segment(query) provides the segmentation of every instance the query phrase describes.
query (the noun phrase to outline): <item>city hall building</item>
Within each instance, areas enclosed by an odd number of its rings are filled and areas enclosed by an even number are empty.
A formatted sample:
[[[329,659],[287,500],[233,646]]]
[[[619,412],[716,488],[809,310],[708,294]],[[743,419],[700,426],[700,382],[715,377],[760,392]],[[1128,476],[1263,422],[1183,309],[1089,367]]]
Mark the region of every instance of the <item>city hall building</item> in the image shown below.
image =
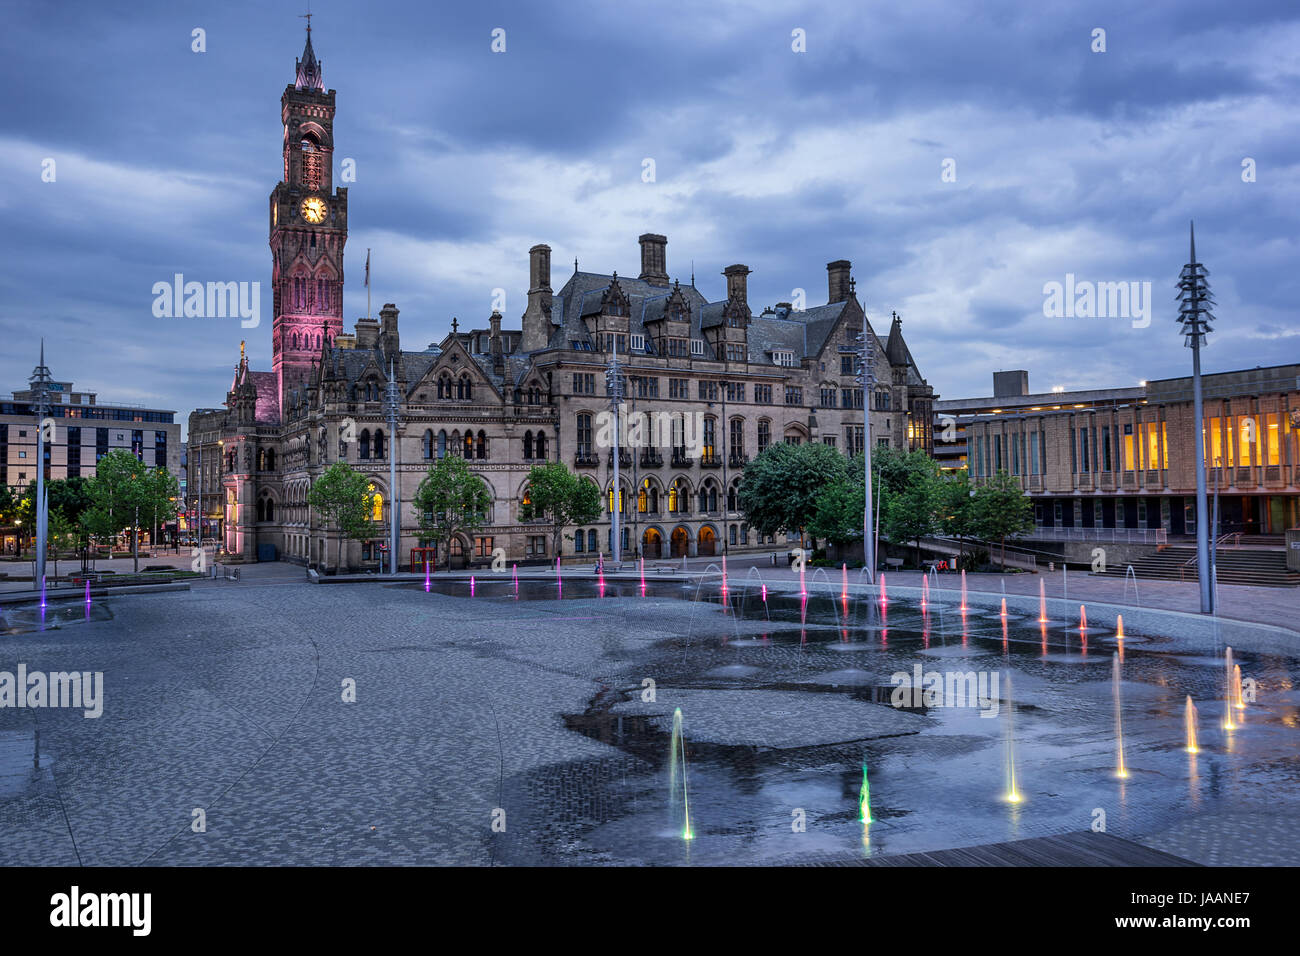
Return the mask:
[[[966,455],[972,480],[979,482],[1002,470],[1016,477],[1034,501],[1036,523],[1043,528],[1150,530],[1176,536],[1195,534],[1195,423],[1191,376],[1143,383],[1136,387],[1085,392],[1056,392],[1038,395],[1004,393],[990,398],[953,403],[975,413],[962,419]],[[1300,365],[1294,364],[1202,375],[1204,410],[1203,432],[1209,494],[1219,494],[1219,533],[1279,536],[1300,523]]]
[[[755,311],[749,301],[746,265],[726,266],[719,299],[670,276],[665,235],[642,234],[637,276],[579,271],[553,278],[550,246],[538,244],[527,251],[529,287],[520,329],[506,329],[495,311],[480,328],[453,329],[441,342],[414,351],[402,348],[398,308],[391,303],[345,332],[342,313],[343,261],[349,218],[349,190],[332,185],[334,90],[326,91],[309,35],[295,78],[282,94],[283,177],[271,193],[268,209],[274,295],[271,370],[253,370],[243,350],[223,408],[198,410],[189,417],[188,486],[192,508],[225,549],[245,561],[272,556],[333,568],[337,536],[306,503],[312,482],[340,459],[367,475],[375,493],[375,540],[347,543],[342,567],[377,565],[397,502],[402,566],[421,543],[412,497],[431,465],[445,455],[461,456],[489,488],[493,503],[483,528],[440,545],[455,566],[486,559],[501,547],[511,561],[554,560],[546,526],[519,519],[532,466],[558,460],[600,488],[605,508],[600,520],[566,531],[564,554],[584,558],[612,550],[611,509],[621,508],[623,550],[657,559],[764,546],[736,508],[736,489],[746,463],[772,442],[821,442],[849,453],[862,450],[867,410],[877,443],[930,450],[934,395],[909,352],[897,315],[883,339],[868,329],[877,383],[867,399],[855,379],[858,338],[864,319],[848,260],[828,263],[826,304],[798,311],[786,302]],[[620,453],[620,487],[615,490],[605,372],[616,352],[625,376],[625,418],[667,422]],[[385,402],[390,376],[397,386],[398,426],[391,434]],[[396,459],[397,488],[389,487],[390,456]]]

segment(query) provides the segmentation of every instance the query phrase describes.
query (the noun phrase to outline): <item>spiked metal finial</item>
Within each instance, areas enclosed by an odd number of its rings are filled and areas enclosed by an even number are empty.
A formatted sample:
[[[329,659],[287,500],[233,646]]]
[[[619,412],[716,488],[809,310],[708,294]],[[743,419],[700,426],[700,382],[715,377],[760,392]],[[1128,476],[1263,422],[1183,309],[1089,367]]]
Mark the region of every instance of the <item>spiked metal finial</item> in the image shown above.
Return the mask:
[[[1194,233],[1194,224],[1190,226],[1189,261],[1182,269],[1178,284],[1180,305],[1178,320],[1182,326],[1186,346],[1196,348],[1205,343],[1205,337],[1214,330],[1211,323],[1215,318],[1209,307],[1214,305],[1214,298],[1208,283],[1208,270],[1196,260]]]

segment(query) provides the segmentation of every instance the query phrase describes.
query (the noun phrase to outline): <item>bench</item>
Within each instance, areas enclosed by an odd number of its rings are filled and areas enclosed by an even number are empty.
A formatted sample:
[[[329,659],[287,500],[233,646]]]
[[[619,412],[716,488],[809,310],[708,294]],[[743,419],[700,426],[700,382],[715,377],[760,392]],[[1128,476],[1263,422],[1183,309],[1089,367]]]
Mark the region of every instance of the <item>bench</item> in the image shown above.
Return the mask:
[[[887,557],[884,562],[887,568],[895,570],[901,569],[904,563],[903,559],[899,558],[893,558]]]

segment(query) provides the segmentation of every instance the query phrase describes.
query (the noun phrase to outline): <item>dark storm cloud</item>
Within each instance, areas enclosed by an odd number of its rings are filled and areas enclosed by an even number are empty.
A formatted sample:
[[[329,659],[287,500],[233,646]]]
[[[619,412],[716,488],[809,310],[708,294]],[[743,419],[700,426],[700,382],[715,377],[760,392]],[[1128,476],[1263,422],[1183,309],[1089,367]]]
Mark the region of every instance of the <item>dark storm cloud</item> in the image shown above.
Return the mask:
[[[993,368],[1030,367],[1035,387],[1123,384],[1185,372],[1188,358],[1172,325],[1172,295],[1191,217],[1220,299],[1220,327],[1205,358],[1211,370],[1296,360],[1298,170],[1295,125],[1300,23],[1287,3],[928,3],[861,9],[852,4],[522,4],[318,3],[313,36],[328,87],[338,90],[335,160],[354,159],[344,314],[349,323],[366,308],[360,267],[373,248],[376,302],[397,301],[408,348],[442,338],[451,316],[482,324],[494,287],[507,290],[507,323],[517,323],[526,289],[528,245],[543,240],[554,246],[557,287],[578,255],[584,268],[637,273],[640,232],[667,233],[669,272],[720,298],[724,265],[749,264],[751,302],[757,309],[805,290],[810,306],[825,301],[825,262],[851,258],[860,295],[880,332],[897,309],[922,372],[947,397],[988,392]],[[12,94],[0,119],[0,256],[0,388],[20,387],[35,361],[35,337],[46,334],[53,374],[102,391],[105,400],[157,402],[180,411],[221,402],[243,338],[257,367],[270,367],[270,276],[266,200],[280,174],[279,98],[303,45],[299,4],[178,4],[160,0],[117,7],[72,1],[55,14],[36,2],[10,4],[0,44],[0,81]],[[1044,319],[1042,286],[1072,273],[1092,281],[1151,280],[1156,310],[1149,328]],[[242,330],[237,321],[153,318],[151,286],[179,272],[198,280],[262,282],[263,327]],[[489,52],[493,28],[506,29],[507,54]],[[191,53],[192,29],[206,29],[206,53]],[[1106,53],[1090,52],[1093,29],[1106,29]],[[58,181],[41,182],[42,160],[57,161]],[[1258,182],[1241,181],[1246,156],[1258,163]],[[956,161],[957,182],[939,181],[944,160]],[[805,31],[807,53],[791,52],[793,30]],[[640,182],[644,159],[655,160],[656,182]]]

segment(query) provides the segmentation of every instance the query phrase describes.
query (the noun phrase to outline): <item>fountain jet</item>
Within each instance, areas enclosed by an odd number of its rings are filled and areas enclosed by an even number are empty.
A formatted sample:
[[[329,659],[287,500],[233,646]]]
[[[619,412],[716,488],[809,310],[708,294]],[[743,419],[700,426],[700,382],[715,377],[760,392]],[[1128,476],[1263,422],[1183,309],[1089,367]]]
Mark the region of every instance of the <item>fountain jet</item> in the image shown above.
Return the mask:
[[[1045,581],[1040,578],[1040,611],[1039,624],[1046,624],[1048,621],[1046,608]]]
[[[1112,670],[1116,745],[1117,749],[1117,777],[1123,779],[1129,776],[1125,760],[1122,725],[1121,678],[1121,663],[1117,651],[1113,656],[1113,663]]]
[[[864,824],[869,824],[873,822],[870,810],[870,792],[867,767],[867,764],[864,758],[862,769],[862,780],[859,797],[859,821]]]
[[[1224,714],[1223,729],[1230,731],[1237,729],[1233,718],[1233,680],[1234,668],[1232,648],[1230,646],[1225,648],[1225,663],[1226,673],[1224,703]]]
[[[682,711],[677,707],[674,712],[670,748],[670,806],[675,814],[677,803],[677,792],[680,785],[683,821],[682,838],[690,841],[694,836],[691,827],[684,741],[682,731]]]
[[[1199,752],[1197,737],[1197,710],[1193,703],[1192,698],[1188,694],[1185,704],[1185,715],[1186,749],[1189,754],[1195,754]]]
[[[959,609],[964,616],[967,611],[967,597],[966,574],[964,567],[960,572],[961,584],[961,599]]]
[[[922,581],[921,610],[923,615],[927,613],[929,600],[929,591],[928,576],[923,575]]]
[[[1006,786],[1005,799],[1012,804],[1017,804],[1023,801],[1023,795],[1018,791],[1015,766],[1014,741],[1014,711],[1012,682],[1010,672],[1005,676],[1006,696],[1004,734],[1004,766]]]
[[[1239,665],[1233,665],[1232,693],[1233,705],[1240,710],[1244,710],[1245,704],[1242,693],[1241,670]]]
[[[1118,653],[1121,660],[1123,659],[1124,639],[1123,619],[1122,614],[1117,616],[1117,628],[1116,637],[1118,644]]]

